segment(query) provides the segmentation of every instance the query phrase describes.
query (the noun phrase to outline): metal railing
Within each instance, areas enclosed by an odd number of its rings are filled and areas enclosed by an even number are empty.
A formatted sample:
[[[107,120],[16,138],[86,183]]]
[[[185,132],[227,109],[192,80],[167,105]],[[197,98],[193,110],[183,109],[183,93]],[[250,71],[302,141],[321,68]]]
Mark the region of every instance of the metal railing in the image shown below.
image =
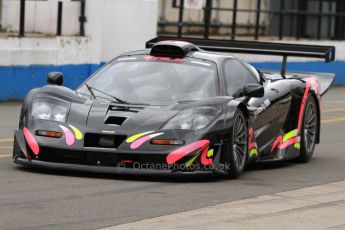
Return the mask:
[[[183,37],[183,29],[185,26],[192,27],[203,27],[203,38],[207,39],[210,34],[210,27],[228,27],[230,30],[230,39],[234,40],[237,35],[237,29],[245,26],[238,23],[237,18],[238,13],[242,13],[255,14],[255,21],[254,25],[249,25],[246,27],[254,29],[254,34],[249,34],[257,41],[261,35],[271,35],[266,32],[266,34],[261,32],[265,30],[260,23],[260,20],[263,14],[268,14],[272,16],[272,18],[278,22],[272,33],[280,40],[282,40],[284,36],[295,37],[295,39],[306,38],[311,38],[319,40],[322,38],[321,33],[323,29],[327,29],[327,34],[322,37],[329,39],[336,39],[338,40],[345,39],[345,0],[297,0],[297,9],[291,8],[286,8],[286,0],[271,0],[279,4],[277,9],[267,8],[269,9],[262,9],[262,0],[255,0],[256,4],[255,8],[248,9],[238,8],[239,0],[233,0],[233,5],[231,8],[219,7],[213,7],[213,0],[206,0],[205,5],[202,10],[204,15],[202,23],[194,23],[184,22],[183,18],[184,10],[184,0],[173,0],[172,7],[178,9],[178,22],[159,21],[158,26],[177,26],[177,37]],[[213,11],[220,12],[218,11],[232,12],[232,23],[226,25],[212,22],[211,17]],[[306,21],[311,18],[316,19],[316,23],[315,30],[312,36],[306,34]],[[284,28],[287,26],[286,21],[287,17],[290,21],[293,20],[294,28],[290,35],[284,35]],[[307,7],[310,2],[318,3],[318,10],[311,10]],[[327,22],[326,27],[324,22]]]
[[[25,24],[26,6],[26,2],[33,1],[39,2],[48,1],[46,0],[17,0],[20,1],[19,8],[19,29],[18,36],[20,37],[24,37],[25,35]],[[62,1],[56,1],[57,7],[57,12],[56,31],[56,35],[61,37],[62,33],[62,26],[63,16],[64,2]],[[85,10],[85,0],[72,0],[70,1],[80,2],[80,6],[79,27],[79,35],[81,36],[85,36],[85,30],[84,25],[86,21]]]

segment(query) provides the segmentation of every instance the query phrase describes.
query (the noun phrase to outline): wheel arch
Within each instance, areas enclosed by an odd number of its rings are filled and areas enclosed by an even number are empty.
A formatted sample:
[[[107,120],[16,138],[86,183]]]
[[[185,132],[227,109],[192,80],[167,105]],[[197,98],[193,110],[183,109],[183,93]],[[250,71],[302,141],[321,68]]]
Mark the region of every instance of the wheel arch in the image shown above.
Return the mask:
[[[233,122],[229,122],[229,120],[233,120],[234,116],[237,110],[241,111],[244,116],[247,127],[249,127],[249,112],[246,106],[243,102],[236,101],[232,100],[227,106],[227,111],[225,120],[225,127],[226,131],[224,132],[223,139],[224,140],[221,157],[221,161],[224,162],[228,162],[229,160],[228,152],[230,149],[229,143],[231,142],[232,134]]]
[[[317,125],[318,123],[317,127],[316,142],[315,142],[316,144],[320,143],[320,130],[321,118],[321,114],[320,101],[317,95],[314,91],[311,91],[309,95],[315,100],[318,114],[317,119]]]
[[[249,112],[247,108],[244,103],[240,103],[238,106],[238,109],[241,110],[241,111],[244,115],[246,119],[247,125],[249,125]]]

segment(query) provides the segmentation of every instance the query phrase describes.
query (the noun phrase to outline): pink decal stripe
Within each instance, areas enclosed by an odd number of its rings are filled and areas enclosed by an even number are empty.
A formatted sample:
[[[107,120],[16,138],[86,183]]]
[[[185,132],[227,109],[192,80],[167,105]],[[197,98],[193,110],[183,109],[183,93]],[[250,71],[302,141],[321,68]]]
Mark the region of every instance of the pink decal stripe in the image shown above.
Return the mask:
[[[38,144],[36,140],[32,134],[28,129],[24,127],[23,129],[23,133],[26,140],[29,146],[33,153],[37,156],[39,153],[40,149]],[[31,160],[31,156],[30,159],[28,157],[28,161],[29,160]],[[28,156],[30,154],[27,154],[27,158]]]
[[[173,151],[174,152],[169,153],[166,159],[167,163],[169,164],[173,164],[185,156],[198,149],[207,149],[206,153],[205,151],[206,156],[207,154],[208,148],[206,148],[210,143],[210,141],[208,140],[199,140],[201,141],[194,142],[190,144],[184,146]]]
[[[142,137],[139,139],[138,139],[131,144],[130,147],[131,149],[135,149],[139,148],[142,144],[151,139],[158,136],[164,134],[162,133],[155,133],[157,134],[153,134]]]
[[[253,142],[253,137],[254,133],[253,128],[250,128],[249,131],[249,139],[248,143],[249,141],[248,147],[249,149],[256,148],[257,148],[257,144],[254,140]]]
[[[72,132],[67,128],[61,125],[58,126],[64,131],[66,142],[67,145],[71,145],[75,142],[75,138]]]
[[[274,142],[273,144],[270,152],[272,153],[276,147],[281,145],[283,141],[283,137],[282,136],[278,136]]]
[[[300,141],[300,137],[296,137],[292,138],[288,140],[279,146],[279,149],[284,149],[293,144],[301,142]]]
[[[209,147],[206,147],[202,152],[201,159],[201,163],[204,165],[211,165],[213,161],[213,158],[207,158],[207,154],[209,150]]]
[[[314,78],[313,81],[314,79],[314,83],[316,91],[317,96],[319,100],[319,107],[322,108],[322,102],[321,93],[321,89],[319,84],[317,80]]]
[[[298,128],[299,132],[301,130],[301,126],[302,124],[304,111],[306,102],[311,86],[311,79],[306,79],[306,86],[304,94],[302,100],[300,108],[298,124]]]

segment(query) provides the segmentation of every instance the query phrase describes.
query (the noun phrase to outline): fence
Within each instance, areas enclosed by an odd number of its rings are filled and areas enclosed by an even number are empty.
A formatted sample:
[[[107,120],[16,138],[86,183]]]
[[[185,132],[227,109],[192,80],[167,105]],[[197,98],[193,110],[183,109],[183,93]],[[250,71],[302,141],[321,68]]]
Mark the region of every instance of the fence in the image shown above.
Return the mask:
[[[183,35],[183,29],[185,26],[192,27],[203,27],[203,37],[208,38],[210,34],[210,27],[230,27],[230,39],[234,39],[237,35],[237,29],[246,26],[254,29],[254,33],[249,35],[258,40],[260,36],[269,35],[274,35],[281,41],[285,36],[295,37],[295,39],[308,38],[319,40],[323,38],[340,40],[345,39],[345,1],[341,0],[274,0],[270,1],[270,7],[262,9],[262,0],[254,0],[256,3],[254,8],[238,8],[239,0],[233,0],[233,7],[224,7],[214,6],[214,0],[205,0],[205,4],[203,8],[203,22],[198,23],[194,23],[185,22],[183,17],[185,9],[184,4],[186,0],[172,0],[172,7],[179,11],[177,22],[167,21],[162,20],[158,22],[160,26],[177,26],[177,36],[180,37]],[[211,19],[212,13],[221,11],[232,13],[232,19],[231,24],[224,24],[214,23]],[[255,21],[254,25],[239,25],[237,22],[237,13],[242,13],[255,14]],[[260,19],[264,13],[271,15],[271,27],[275,24],[274,28],[264,28],[260,23]],[[286,36],[286,31],[288,25],[293,27]],[[312,23],[307,23],[312,19]]]
[[[12,3],[16,1],[19,2],[19,10],[18,8],[19,14],[19,25],[18,36],[20,37],[24,37],[26,32],[25,30],[26,22],[26,12],[27,2],[47,2],[47,0],[0,0],[0,3],[2,3],[2,5],[7,2],[11,2]],[[56,3],[57,8],[56,29],[56,35],[58,36],[62,35],[63,15],[64,5],[64,1],[54,0],[56,1],[50,0],[54,5]],[[80,2],[80,13],[78,18],[79,24],[79,35],[84,37],[85,33],[84,25],[86,21],[85,10],[85,0],[69,0],[72,2]],[[1,6],[0,9],[1,11]],[[45,19],[40,19],[43,20]]]

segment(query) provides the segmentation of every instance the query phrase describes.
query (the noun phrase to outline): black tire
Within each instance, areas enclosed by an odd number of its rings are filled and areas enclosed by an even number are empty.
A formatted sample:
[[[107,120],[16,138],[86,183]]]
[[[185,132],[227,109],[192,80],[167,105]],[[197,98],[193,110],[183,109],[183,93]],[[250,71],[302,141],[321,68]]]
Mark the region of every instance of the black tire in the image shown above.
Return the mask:
[[[226,173],[229,179],[237,179],[243,172],[247,161],[248,151],[248,129],[245,118],[242,112],[239,109],[234,116],[234,123],[232,128],[230,131],[230,136],[231,134],[228,153],[229,164]]]
[[[307,99],[303,116],[303,120],[301,130],[301,141],[300,156],[296,159],[300,162],[303,163],[307,163],[311,158],[313,154],[316,142],[319,123],[318,120],[319,120],[319,116],[317,107],[315,99],[310,95]]]

